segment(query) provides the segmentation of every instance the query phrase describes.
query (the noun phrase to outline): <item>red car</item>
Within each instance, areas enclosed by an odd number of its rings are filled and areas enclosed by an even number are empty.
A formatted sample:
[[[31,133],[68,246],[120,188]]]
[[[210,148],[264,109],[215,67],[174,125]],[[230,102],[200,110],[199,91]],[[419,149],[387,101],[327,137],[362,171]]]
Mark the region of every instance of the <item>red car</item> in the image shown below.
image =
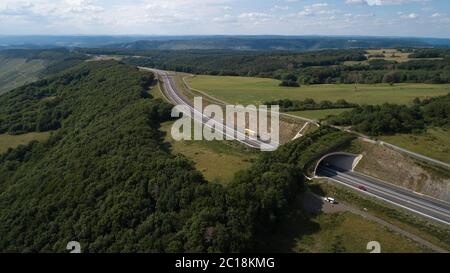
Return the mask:
[[[361,185],[358,185],[357,188],[363,191],[367,191],[367,188]]]

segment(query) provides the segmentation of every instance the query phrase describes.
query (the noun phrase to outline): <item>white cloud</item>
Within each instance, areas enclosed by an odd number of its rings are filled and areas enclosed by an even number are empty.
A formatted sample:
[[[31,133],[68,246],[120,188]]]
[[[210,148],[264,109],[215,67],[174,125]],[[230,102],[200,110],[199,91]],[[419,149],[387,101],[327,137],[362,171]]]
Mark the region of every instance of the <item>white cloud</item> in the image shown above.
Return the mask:
[[[44,27],[52,25],[70,24],[75,27],[77,26],[101,23],[101,14],[105,10],[93,0],[73,0],[51,1],[46,0],[26,1],[20,0],[16,1],[8,0],[2,0],[0,4],[0,15],[9,15],[12,22],[17,23],[18,19],[24,24],[28,23],[31,24],[38,24]]]
[[[303,5],[306,1],[294,0],[273,0],[269,5],[265,0],[263,5],[260,0],[129,0],[124,1],[90,0],[0,0],[0,8],[1,34],[162,34],[272,34],[342,34],[373,35],[414,33],[421,34],[436,30],[444,36],[448,36],[449,9],[436,9],[432,1],[420,0],[345,0],[349,4],[360,4],[361,7],[357,9],[344,5],[339,6],[334,2],[323,0]],[[415,7],[414,12],[410,11],[391,17],[391,9],[383,6],[430,2],[429,11]],[[373,13],[369,6],[380,6]],[[414,22],[414,27],[409,26]]]
[[[290,7],[288,6],[284,6],[276,5],[270,9],[273,11],[280,11],[278,10],[285,11],[290,9]]]
[[[420,16],[418,14],[413,12],[414,13],[405,14],[401,16],[401,18],[406,19],[416,19]]]
[[[330,14],[334,14],[338,11],[337,10],[331,9],[329,8],[329,4],[325,3],[315,3],[317,4],[308,5],[304,7],[304,9],[299,12],[298,11],[298,16],[302,17],[303,16],[319,15]]]
[[[398,5],[411,3],[416,2],[416,3],[419,2],[425,3],[423,2],[429,2],[429,0],[346,0],[346,3],[349,4],[366,4],[370,6],[377,6],[394,5]]]
[[[267,18],[271,16],[265,13],[253,12],[249,12],[251,13],[243,13],[239,15],[239,18],[256,19],[259,18]]]

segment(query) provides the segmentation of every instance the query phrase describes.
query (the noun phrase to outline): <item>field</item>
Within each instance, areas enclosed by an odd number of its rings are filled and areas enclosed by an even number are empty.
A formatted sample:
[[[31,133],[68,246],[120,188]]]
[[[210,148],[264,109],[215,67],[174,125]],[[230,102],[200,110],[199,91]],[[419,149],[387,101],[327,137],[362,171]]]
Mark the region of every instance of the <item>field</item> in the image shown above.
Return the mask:
[[[366,196],[348,188],[327,180],[317,179],[310,185],[311,190],[323,196],[332,196],[354,208],[365,211],[371,215],[383,220],[405,231],[415,235],[435,245],[447,250],[450,250],[449,232],[447,226],[439,225],[425,218],[419,217],[406,211],[374,198]]]
[[[319,233],[304,236],[298,239],[293,249],[296,252],[310,252],[315,253],[328,252],[364,253],[369,252],[366,248],[368,242],[375,241],[380,242],[383,251],[388,253],[393,252],[400,252],[411,253],[424,251],[420,246],[404,237],[389,230],[381,225],[367,220],[361,216],[347,212],[335,214],[323,214],[316,217],[313,221],[319,225],[321,229]]]
[[[372,50],[367,50],[367,57],[369,57],[369,59],[383,59],[388,61],[405,62],[409,61],[409,55],[412,53],[405,53],[401,52],[396,49],[376,49]],[[374,57],[370,57],[370,55],[384,55],[384,58]]]
[[[154,98],[161,99],[165,101],[166,101],[166,99],[163,94],[160,88],[160,85],[158,84],[154,84],[149,91],[149,95],[150,93]]]
[[[444,162],[450,163],[450,129],[436,128],[434,129],[430,129],[425,133],[417,135],[404,135],[386,136],[380,138],[385,141],[402,147],[421,154],[440,160]]]
[[[427,252],[422,246],[399,234],[391,231],[380,224],[368,220],[361,216],[348,212],[341,212],[330,214],[309,215],[301,208],[302,204],[296,204],[284,221],[269,240],[274,243],[269,243],[269,248],[276,252],[317,253],[334,253],[338,252],[355,253],[366,253],[370,252],[366,248],[368,242],[375,241],[380,242],[383,254],[393,252],[404,253]]]
[[[270,79],[242,77],[200,76],[188,79],[189,84],[193,88],[204,91],[213,96],[229,103],[256,104],[261,104],[267,101],[283,99],[303,100],[307,98],[311,98],[317,101],[325,100],[336,101],[339,99],[344,99],[350,102],[362,104],[378,104],[387,103],[410,104],[417,97],[423,98],[444,95],[450,93],[450,84],[441,85],[425,84],[399,84],[392,86],[387,84],[363,85],[328,84],[318,85],[302,86],[298,88],[279,87],[279,81]]]
[[[319,120],[324,119],[331,115],[338,115],[342,113],[347,111],[351,111],[351,109],[346,108],[348,109],[333,109],[317,110],[299,111],[289,112],[289,114],[316,120]]]
[[[175,154],[182,154],[194,162],[196,169],[200,171],[208,181],[216,183],[227,183],[231,181],[235,173],[241,170],[247,169],[251,164],[252,160],[256,158],[256,152],[245,148],[234,146],[239,144],[227,141],[182,141],[178,142],[173,140],[170,135],[170,133],[172,122],[167,122],[162,125],[161,130],[166,133],[165,140],[171,145],[172,153]]]
[[[412,54],[408,53],[402,52],[396,49],[372,49],[370,50],[366,50],[366,57],[369,59],[365,61],[349,61],[345,62],[346,65],[367,64],[369,60],[384,59],[382,60],[390,61],[394,61],[398,63],[401,63],[415,60],[417,59],[411,58],[408,57]],[[423,58],[419,60],[439,60],[443,58],[441,58]]]
[[[37,80],[37,76],[40,71],[45,68],[45,62],[41,60],[37,60],[27,61],[24,59],[15,59],[0,57],[0,94],[13,89],[20,86]]]
[[[25,145],[34,140],[41,141],[46,141],[51,133],[45,132],[41,133],[30,133],[19,135],[0,134],[0,154],[5,153],[8,149],[9,148],[14,148],[20,145]]]

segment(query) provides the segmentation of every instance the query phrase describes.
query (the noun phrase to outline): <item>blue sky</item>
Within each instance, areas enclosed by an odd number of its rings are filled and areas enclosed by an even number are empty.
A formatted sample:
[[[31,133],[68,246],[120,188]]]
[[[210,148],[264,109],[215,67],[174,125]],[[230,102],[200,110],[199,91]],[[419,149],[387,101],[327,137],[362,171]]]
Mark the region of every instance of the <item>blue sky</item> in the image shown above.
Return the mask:
[[[260,0],[108,0],[0,0],[0,34],[115,34],[198,35],[221,34],[235,35],[246,34],[313,35],[358,35],[440,37],[450,38],[450,1],[442,0]]]

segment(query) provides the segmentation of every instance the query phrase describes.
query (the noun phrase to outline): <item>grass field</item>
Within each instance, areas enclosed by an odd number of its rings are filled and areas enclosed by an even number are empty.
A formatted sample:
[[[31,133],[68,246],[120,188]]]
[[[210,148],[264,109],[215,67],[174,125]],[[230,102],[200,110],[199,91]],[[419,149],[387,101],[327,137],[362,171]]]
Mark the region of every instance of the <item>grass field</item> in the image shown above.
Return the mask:
[[[15,59],[0,57],[0,94],[13,89],[20,86],[37,80],[37,74],[45,68],[45,62],[41,60],[37,60],[27,61],[24,59]]]
[[[313,191],[324,196],[332,196],[343,202],[361,210],[365,210],[372,215],[381,219],[402,229],[445,249],[450,251],[450,240],[448,228],[445,226],[436,224],[426,218],[418,217],[406,211],[388,204],[379,200],[362,194],[341,185],[321,179],[317,179],[309,186]]]
[[[412,53],[405,53],[401,52],[396,49],[374,49],[372,50],[367,50],[367,58],[371,55],[384,55],[384,58],[369,58],[372,59],[383,59],[388,61],[405,62],[410,61],[409,57]]]
[[[318,85],[302,86],[298,88],[279,87],[279,81],[272,79],[241,77],[201,76],[187,79],[192,88],[202,90],[215,97],[233,104],[238,103],[247,104],[261,104],[267,101],[283,99],[303,100],[307,98],[311,98],[317,101],[325,100],[336,101],[339,99],[344,99],[350,102],[362,104],[376,104],[387,103],[410,104],[417,97],[423,98],[449,94],[450,90],[450,84],[441,85],[425,84],[399,84],[392,86],[387,84],[363,85],[328,84]]]
[[[182,154],[194,162],[196,169],[200,171],[208,181],[216,183],[227,183],[231,181],[235,173],[250,167],[251,163],[257,156],[256,152],[244,147],[244,148],[233,142],[226,141],[175,141],[171,138],[170,133],[172,122],[167,122],[162,125],[161,130],[166,133],[165,140],[171,145],[172,153],[175,154]]]
[[[366,253],[370,252],[366,248],[368,242],[375,241],[380,242],[383,254],[392,252],[405,253],[425,252],[428,251],[418,244],[399,234],[392,232],[380,224],[368,220],[358,215],[348,212],[342,212],[331,214],[308,215],[302,208],[301,201],[297,201],[297,203],[286,218],[275,232],[272,238],[268,238],[273,243],[269,243],[269,248],[276,252],[325,253],[345,252],[348,253]]]
[[[289,114],[307,118],[312,119],[319,120],[324,119],[331,115],[338,115],[342,113],[347,111],[351,111],[351,109],[346,108],[348,109],[334,109],[316,110],[300,111],[288,112]]]
[[[14,148],[20,145],[25,145],[34,140],[40,141],[44,141],[48,139],[51,133],[45,132],[41,133],[30,133],[19,135],[0,134],[0,154],[5,153],[8,149],[9,148]]]
[[[394,61],[398,63],[401,63],[416,60],[418,59],[410,58],[408,57],[413,53],[408,53],[402,52],[396,49],[373,49],[369,50],[366,50],[366,57],[369,59],[365,61],[348,61],[343,64],[349,65],[364,64],[368,64],[369,60],[382,59],[388,61]],[[418,60],[440,60],[443,58],[422,58]],[[380,56],[382,55],[383,57]],[[378,57],[373,57],[376,56]]]
[[[158,98],[163,100],[166,101],[168,100],[164,97],[164,96],[160,88],[160,85],[158,84],[154,84],[149,91],[149,92],[154,98]]]
[[[298,239],[294,247],[294,251],[299,252],[309,252],[313,253],[324,252],[366,253],[370,251],[366,250],[368,242],[377,241],[381,244],[383,253],[408,253],[421,252],[425,251],[422,247],[404,237],[389,230],[381,225],[367,220],[361,216],[347,212],[335,214],[322,214],[312,220],[320,226],[321,231],[316,234],[308,235]]]
[[[385,141],[424,155],[449,163],[450,163],[450,129],[438,128],[433,128],[435,129],[430,129],[425,133],[417,135],[404,135],[386,136],[380,138]]]

